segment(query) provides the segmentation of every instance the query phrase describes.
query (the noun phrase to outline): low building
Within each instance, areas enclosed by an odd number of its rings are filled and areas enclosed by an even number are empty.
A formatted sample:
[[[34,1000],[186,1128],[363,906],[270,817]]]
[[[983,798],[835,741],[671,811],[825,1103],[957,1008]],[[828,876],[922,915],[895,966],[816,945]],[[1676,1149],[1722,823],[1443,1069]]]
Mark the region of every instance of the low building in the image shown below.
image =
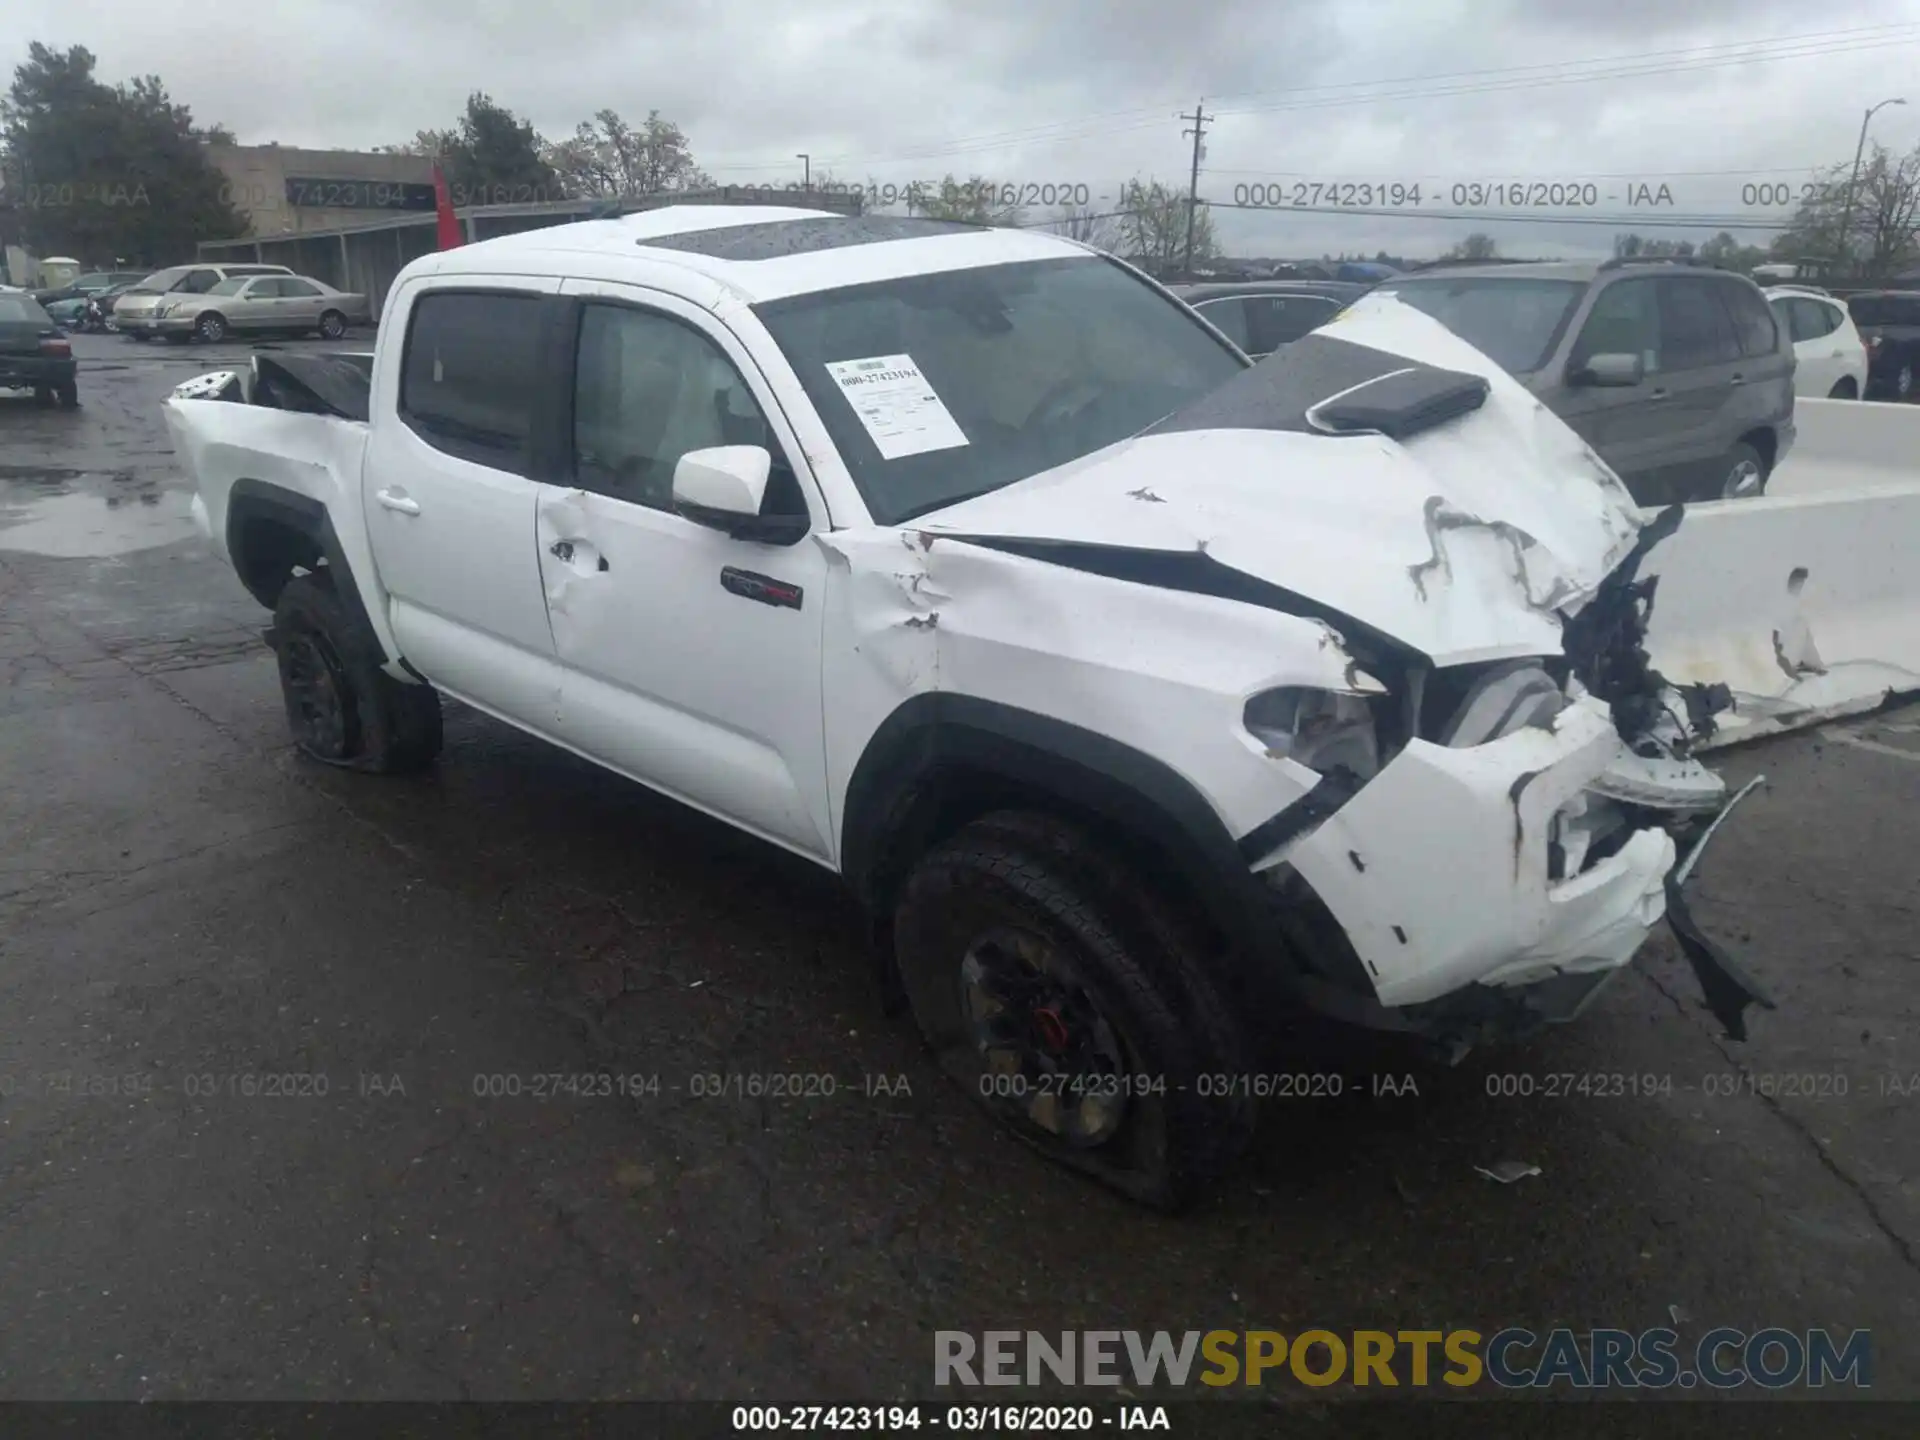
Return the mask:
[[[389,219],[405,213],[434,213],[432,162],[428,157],[387,153],[308,149],[269,145],[208,145],[208,158],[225,177],[224,196],[249,222],[249,235],[263,237],[333,230]],[[529,200],[558,198],[528,195]]]
[[[436,216],[431,202],[423,213],[388,214],[368,222],[304,228],[289,232],[264,232],[232,240],[200,242],[197,257],[206,261],[277,263],[343,290],[368,296],[376,320],[396,275],[407,263],[436,249]],[[623,202],[583,199],[544,203],[455,206],[468,243],[611,214],[628,213],[677,204],[781,205],[858,215],[863,207],[860,192],[816,192],[793,189],[729,186],[708,190],[649,196]]]

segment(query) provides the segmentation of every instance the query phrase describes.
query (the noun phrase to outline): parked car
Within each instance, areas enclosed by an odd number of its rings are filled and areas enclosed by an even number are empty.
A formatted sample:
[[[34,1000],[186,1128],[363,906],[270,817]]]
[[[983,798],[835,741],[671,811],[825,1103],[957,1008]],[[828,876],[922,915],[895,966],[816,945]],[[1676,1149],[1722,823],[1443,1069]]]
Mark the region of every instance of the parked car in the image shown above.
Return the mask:
[[[1600,262],[1533,262],[1440,266],[1384,282],[1376,288],[1434,316],[1509,370],[1593,447],[1643,505],[1758,495],[1794,440],[1794,355],[1789,331],[1777,323],[1761,289],[1744,276],[1685,261],[1635,259]]]
[[[1914,397],[1916,365],[1920,365],[1920,290],[1868,292],[1852,296],[1847,303],[1852,319],[1867,348],[1869,365],[1868,394],[1905,402]]]
[[[203,294],[179,292],[162,298],[155,307],[152,324],[169,342],[195,338],[216,343],[234,334],[318,334],[327,339],[341,339],[350,324],[370,324],[370,304],[365,295],[340,291],[316,279],[294,275],[233,275]]]
[[[1580,441],[1487,358],[1408,306],[1365,306],[1258,366],[1121,263],[1060,237],[907,218],[760,207],[681,206],[501,237],[413,261],[396,278],[371,357],[260,351],[249,368],[186,381],[164,407],[200,525],[267,609],[291,732],[309,757],[370,773],[427,767],[442,745],[440,690],[839,874],[868,911],[898,993],[942,1065],[973,1099],[1041,1150],[1153,1205],[1178,1206],[1247,1139],[1253,1056],[1287,1055],[1284,1019],[1305,1005],[1448,1052],[1571,1017],[1635,955],[1665,904],[1678,916],[1677,845],[1723,805],[1726,787],[1687,753],[1684,701],[1647,670],[1634,570],[1680,512],[1648,528]],[[1536,536],[1517,572],[1511,545],[1453,542],[1440,506],[1462,524]],[[1739,979],[1697,942],[1687,951],[1716,996]]]
[[[78,298],[82,299],[118,288],[123,289],[139,282],[150,272],[138,271],[101,271],[82,274],[63,286],[43,288],[34,292],[35,297],[44,307]]]
[[[113,313],[116,329],[135,341],[147,341],[160,332],[155,322],[156,312],[163,299],[205,294],[227,279],[238,276],[269,275],[292,275],[292,271],[284,265],[265,264],[203,265],[196,264],[171,267],[146,276],[117,299]]]
[[[1366,284],[1325,281],[1258,281],[1234,284],[1201,284],[1170,287],[1178,295],[1252,358],[1263,358],[1326,323],[1351,301],[1371,288]]]
[[[1846,306],[1819,287],[1780,284],[1764,291],[1777,321],[1791,334],[1795,359],[1794,386],[1796,396],[1811,398],[1860,399],[1866,393],[1869,369],[1867,348],[1854,325]]]
[[[0,293],[0,388],[31,389],[40,404],[55,402],[70,410],[78,405],[76,367],[67,335],[29,293]]]
[[[44,304],[49,314],[61,325],[70,329],[112,328],[104,323],[97,326],[88,323],[96,309],[103,321],[110,317],[117,298],[131,289],[140,277],[102,289],[85,292]]]

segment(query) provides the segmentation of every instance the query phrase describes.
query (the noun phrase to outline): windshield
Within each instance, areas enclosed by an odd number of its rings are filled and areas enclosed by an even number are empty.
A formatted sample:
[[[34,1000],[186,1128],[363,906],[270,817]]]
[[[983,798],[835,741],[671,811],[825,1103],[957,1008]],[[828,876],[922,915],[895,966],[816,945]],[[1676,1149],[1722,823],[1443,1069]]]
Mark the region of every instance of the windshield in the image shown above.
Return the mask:
[[[51,324],[51,318],[43,308],[28,295],[19,293],[0,293],[0,323],[29,323],[44,325]]]
[[[1104,258],[1086,256],[952,271],[804,295],[755,307],[809,394],[875,520],[886,525],[991,491],[1134,435],[1239,373],[1245,364],[1186,310]]]
[[[133,289],[133,293],[164,293],[172,289],[188,272],[188,267],[176,267],[147,275]]]
[[[216,296],[230,296],[238,294],[249,282],[250,277],[237,277],[223,280],[213,287],[208,293]]]
[[[1538,369],[1546,360],[1566,320],[1587,287],[1578,281],[1467,277],[1408,281],[1396,279],[1380,287],[1378,293],[1392,294],[1434,318],[1510,372],[1523,373]]]

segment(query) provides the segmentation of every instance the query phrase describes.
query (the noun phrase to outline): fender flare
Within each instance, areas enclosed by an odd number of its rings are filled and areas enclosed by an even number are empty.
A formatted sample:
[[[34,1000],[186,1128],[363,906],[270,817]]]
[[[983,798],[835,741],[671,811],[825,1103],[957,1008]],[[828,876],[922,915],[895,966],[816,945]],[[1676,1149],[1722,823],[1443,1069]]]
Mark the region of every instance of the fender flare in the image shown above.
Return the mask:
[[[1117,740],[1048,716],[978,697],[931,691],[906,699],[873,733],[848,784],[841,820],[841,872],[869,913],[880,913],[939,818],[925,802],[940,772],[952,769],[993,774],[1026,791],[1048,796],[1115,829],[1167,865],[1180,887],[1198,903],[1204,917],[1231,942],[1247,941],[1260,931],[1258,903],[1261,886],[1215,811],[1195,787],[1162,761]]]
[[[314,540],[335,582],[335,591],[355,616],[378,641],[379,632],[367,614],[359,583],[340,543],[329,511],[322,501],[269,482],[243,477],[232,484],[227,502],[225,545],[236,574],[254,599],[271,611],[277,599],[279,577],[249,563],[246,548],[239,542],[249,521],[266,520]],[[387,655],[390,662],[400,657]]]

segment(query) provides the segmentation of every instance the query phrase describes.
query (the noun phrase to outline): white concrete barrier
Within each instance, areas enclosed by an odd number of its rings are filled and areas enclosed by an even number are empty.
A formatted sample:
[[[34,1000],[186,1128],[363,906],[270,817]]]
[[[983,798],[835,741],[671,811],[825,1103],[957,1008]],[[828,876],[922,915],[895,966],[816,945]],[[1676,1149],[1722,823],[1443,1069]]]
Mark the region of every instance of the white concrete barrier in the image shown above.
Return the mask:
[[[1821,399],[1797,399],[1795,407],[1796,441],[1768,482],[1769,495],[1796,496],[1857,489],[1920,486],[1920,405]]]
[[[1651,550],[1639,573],[1659,576],[1647,642],[1656,668],[1674,683],[1723,682],[1736,694],[1736,710],[1719,717],[1715,746],[1876,708],[1891,693],[1920,690],[1920,488],[1869,489],[1691,504],[1678,530]],[[1857,411],[1884,407],[1816,401]]]

